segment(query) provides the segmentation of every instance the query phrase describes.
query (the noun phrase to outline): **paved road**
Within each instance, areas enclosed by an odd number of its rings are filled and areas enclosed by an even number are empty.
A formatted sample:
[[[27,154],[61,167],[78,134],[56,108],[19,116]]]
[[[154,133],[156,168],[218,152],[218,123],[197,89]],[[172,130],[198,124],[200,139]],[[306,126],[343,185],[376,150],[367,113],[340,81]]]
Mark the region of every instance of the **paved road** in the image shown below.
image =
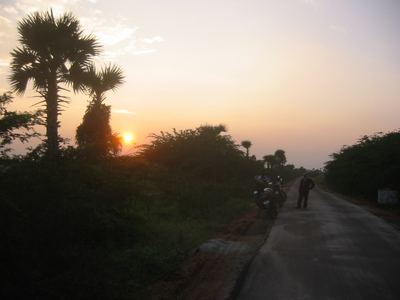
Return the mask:
[[[384,221],[359,207],[328,193],[322,191],[317,188],[310,193],[308,210],[295,210],[296,194],[296,183],[288,193],[288,200],[279,215],[271,231],[269,238],[251,264],[239,292],[238,299],[269,300],[347,299],[351,300],[364,299],[380,300],[385,299],[400,299],[400,232]]]

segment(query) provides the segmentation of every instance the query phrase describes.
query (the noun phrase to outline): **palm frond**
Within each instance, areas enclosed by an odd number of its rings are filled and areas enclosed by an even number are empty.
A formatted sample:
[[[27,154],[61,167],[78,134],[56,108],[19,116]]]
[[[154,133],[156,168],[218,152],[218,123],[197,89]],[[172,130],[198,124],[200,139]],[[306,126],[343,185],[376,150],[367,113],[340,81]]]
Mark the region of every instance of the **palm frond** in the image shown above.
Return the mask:
[[[124,82],[124,78],[123,73],[121,68],[115,65],[108,65],[100,71],[100,75],[102,82],[102,84],[104,91],[111,90],[109,89],[114,90]]]
[[[80,27],[79,22],[71,13],[66,13],[56,19],[51,10],[47,12],[31,14],[18,23],[18,29],[21,43],[24,48],[29,50],[38,57],[47,63],[49,68],[56,70],[64,75],[69,71],[65,64],[69,61],[71,65],[79,65],[84,68],[91,63],[91,58],[100,52],[100,47],[93,35],[84,35]],[[74,90],[78,91],[82,89],[82,84],[74,85]],[[21,49],[14,50],[21,52]]]
[[[94,65],[95,64],[90,64],[86,69],[84,73],[84,80],[87,92],[92,98],[94,102],[102,103],[105,99],[104,93],[109,90],[114,90],[123,83],[124,78],[122,70],[118,66],[114,65],[110,65],[103,67],[99,72]]]
[[[35,103],[30,106],[40,106],[38,105],[44,106],[46,102],[46,100],[42,100],[40,101]]]
[[[87,36],[83,36],[78,40],[77,40],[75,45],[76,47],[76,52],[75,52],[77,56],[76,58],[77,62],[83,63],[87,61],[87,56],[95,56],[99,55],[102,49],[101,45],[98,43],[96,38],[92,35],[85,35]]]
[[[84,66],[80,65],[79,63],[75,62],[74,64],[73,62],[67,72],[63,72],[62,77],[61,75],[60,81],[61,81],[68,84],[66,85],[72,86],[72,88],[75,93],[79,92],[84,91],[86,90],[87,80],[87,71]]]
[[[39,53],[43,56],[49,56],[49,45],[54,44],[53,40],[55,36],[55,32],[54,28],[56,27],[55,19],[52,11],[42,13],[36,12],[28,16],[18,23],[19,40],[22,45]]]
[[[33,69],[29,69],[25,68],[26,69],[21,69],[17,72],[12,72],[12,73],[9,78],[10,84],[13,91],[20,95],[22,95],[25,91],[29,80],[33,79],[34,77],[32,70]]]
[[[11,67],[14,69],[19,69],[27,65],[31,65],[37,62],[37,57],[35,52],[26,48],[27,47],[23,47],[21,48],[19,47],[15,49],[10,53],[12,57]]]

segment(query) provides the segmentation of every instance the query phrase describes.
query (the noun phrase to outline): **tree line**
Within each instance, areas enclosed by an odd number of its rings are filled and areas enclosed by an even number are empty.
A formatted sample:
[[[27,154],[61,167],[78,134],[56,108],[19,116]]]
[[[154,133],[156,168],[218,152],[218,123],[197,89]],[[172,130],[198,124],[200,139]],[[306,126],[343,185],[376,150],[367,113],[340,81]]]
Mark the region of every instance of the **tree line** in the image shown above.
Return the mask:
[[[378,189],[388,188],[400,191],[400,183],[399,179],[400,169],[400,130],[386,133],[379,133],[369,136],[365,136],[358,140],[356,144],[349,146],[345,146],[337,152],[331,155],[332,159],[325,164],[325,177],[328,184],[332,187],[340,192],[355,195],[364,196],[371,199],[376,199]]]

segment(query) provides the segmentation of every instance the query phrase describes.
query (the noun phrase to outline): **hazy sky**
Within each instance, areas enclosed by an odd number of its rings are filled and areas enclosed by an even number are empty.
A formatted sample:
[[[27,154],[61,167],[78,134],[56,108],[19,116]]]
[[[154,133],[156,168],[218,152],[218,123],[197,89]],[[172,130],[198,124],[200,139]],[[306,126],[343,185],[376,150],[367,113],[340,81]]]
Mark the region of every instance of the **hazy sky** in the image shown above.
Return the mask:
[[[252,152],[259,158],[279,148],[286,150],[289,162],[308,167],[321,167],[331,153],[340,149],[342,145],[354,143],[361,135],[400,128],[400,0],[390,0],[152,0],[112,1],[92,0],[0,0],[0,92],[8,90],[9,52],[17,45],[16,22],[28,13],[52,7],[55,12],[71,11],[80,19],[85,31],[95,34],[105,47],[100,61],[117,63],[124,69],[127,83],[114,93],[109,92],[107,102],[113,106],[112,123],[113,129],[118,132],[133,132],[142,144],[150,133],[162,130],[193,128],[203,124],[225,124],[237,142],[247,138],[253,142]],[[87,102],[87,95],[71,95],[71,102],[61,119],[61,136],[72,138],[82,118]],[[21,110],[30,110],[37,99],[32,98],[33,92],[16,99],[14,107]]]

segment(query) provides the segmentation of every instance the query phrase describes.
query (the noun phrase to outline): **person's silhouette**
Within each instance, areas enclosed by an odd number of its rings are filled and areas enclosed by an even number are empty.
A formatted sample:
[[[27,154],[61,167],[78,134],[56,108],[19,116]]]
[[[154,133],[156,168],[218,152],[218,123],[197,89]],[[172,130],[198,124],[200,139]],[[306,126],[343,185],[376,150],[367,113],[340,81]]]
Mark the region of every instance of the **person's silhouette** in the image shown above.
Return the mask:
[[[301,208],[303,200],[304,200],[303,208],[307,208],[308,202],[308,198],[309,192],[315,185],[314,181],[310,178],[309,178],[308,174],[304,174],[304,175],[300,182],[299,189],[299,197],[297,203],[297,208]]]

